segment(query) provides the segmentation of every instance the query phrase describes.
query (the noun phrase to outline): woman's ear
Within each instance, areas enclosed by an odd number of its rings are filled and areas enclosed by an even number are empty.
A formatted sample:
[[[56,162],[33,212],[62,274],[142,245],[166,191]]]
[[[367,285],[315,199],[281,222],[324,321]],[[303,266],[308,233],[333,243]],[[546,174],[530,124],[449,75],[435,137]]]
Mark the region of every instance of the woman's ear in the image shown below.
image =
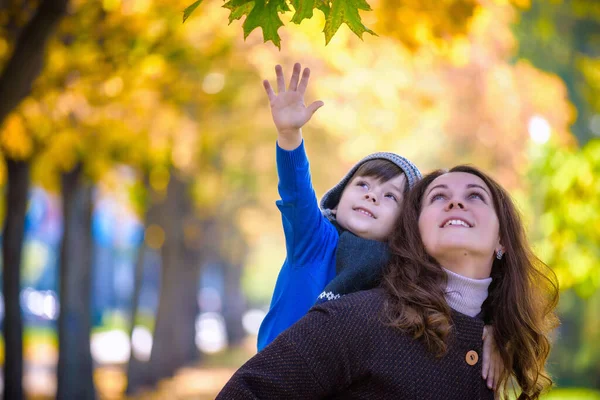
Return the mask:
[[[499,244],[495,249],[495,255],[497,259],[502,259],[503,255],[505,254],[505,250],[504,246],[502,246],[499,242]]]
[[[498,239],[498,242],[496,247],[495,248],[495,252],[502,251],[500,252],[505,253],[505,248],[502,243],[502,241],[499,237]]]

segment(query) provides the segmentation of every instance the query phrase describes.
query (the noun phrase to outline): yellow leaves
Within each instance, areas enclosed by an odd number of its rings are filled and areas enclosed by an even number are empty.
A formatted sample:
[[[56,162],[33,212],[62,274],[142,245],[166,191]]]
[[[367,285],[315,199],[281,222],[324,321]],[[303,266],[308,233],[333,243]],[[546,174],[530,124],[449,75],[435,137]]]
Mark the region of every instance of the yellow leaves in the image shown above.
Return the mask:
[[[143,15],[148,13],[150,9],[151,4],[150,0],[130,0],[125,3],[122,11],[124,15],[138,14]]]
[[[21,116],[16,113],[12,113],[7,118],[0,134],[0,143],[5,153],[10,157],[17,160],[26,160],[32,156],[33,150],[33,143],[32,139],[28,133],[23,120]]]
[[[103,90],[106,96],[110,97],[114,97],[119,95],[122,91],[123,87],[123,79],[119,76],[115,76],[104,82],[103,86]]]
[[[155,54],[146,57],[142,65],[141,70],[142,74],[149,78],[158,77],[163,73],[165,68],[165,64],[164,60],[161,55]]]
[[[6,185],[7,181],[7,171],[5,162],[3,157],[0,157],[0,187],[4,187]],[[2,211],[6,208],[4,207],[0,200],[0,221],[4,221],[4,211]]]
[[[73,130],[67,129],[60,132],[57,132],[50,142],[47,152],[49,153],[49,158],[53,161],[54,165],[62,171],[68,171],[74,168],[81,154],[83,144],[82,141],[82,136]]]
[[[381,0],[378,5],[374,5],[378,19],[376,30],[398,40],[409,49],[415,50],[424,45],[432,45],[436,46],[458,34],[464,34],[469,21],[477,8],[479,2],[471,0],[459,0],[441,2],[437,1],[409,0],[400,2],[393,0]]]
[[[526,9],[531,7],[531,0],[510,0],[515,6],[522,9]]]
[[[151,248],[156,250],[160,249],[163,245],[165,240],[165,233],[162,227],[158,225],[152,224],[147,227],[145,233],[144,239],[147,246]]]
[[[156,192],[166,192],[167,187],[169,182],[170,176],[169,170],[163,165],[157,165],[153,166],[150,172],[149,179],[151,188]]]
[[[8,42],[4,37],[0,37],[0,60],[2,60],[6,57],[8,53],[10,48]]]
[[[121,5],[121,0],[102,0],[102,6],[104,10],[108,12],[112,12],[118,9]]]
[[[449,59],[452,65],[458,68],[466,66],[470,60],[471,45],[467,38],[461,37],[451,42],[450,45]]]
[[[172,161],[174,166],[179,170],[187,173],[192,174],[197,166],[194,162],[196,158],[198,135],[198,126],[194,121],[185,119],[187,120],[182,121],[180,128],[174,135],[174,139],[172,147]]]
[[[203,210],[203,213],[209,214],[210,213],[215,212],[215,210],[224,199],[224,193],[221,174],[217,171],[216,171],[207,167],[202,170],[199,178],[195,183],[193,189],[193,197],[199,209]]]
[[[47,58],[46,68],[48,68],[47,73],[58,74],[63,72],[69,60],[69,53],[65,46],[54,46],[52,51],[48,51]]]
[[[205,93],[210,94],[215,94],[221,91],[225,84],[225,75],[220,72],[212,72],[207,74],[204,79],[202,84],[202,88]]]

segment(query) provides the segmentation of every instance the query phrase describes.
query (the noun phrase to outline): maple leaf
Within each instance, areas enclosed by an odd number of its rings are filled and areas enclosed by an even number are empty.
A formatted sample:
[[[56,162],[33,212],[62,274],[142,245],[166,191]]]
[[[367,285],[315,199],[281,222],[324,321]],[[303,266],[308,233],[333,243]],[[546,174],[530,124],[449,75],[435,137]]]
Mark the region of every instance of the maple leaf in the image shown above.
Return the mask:
[[[291,20],[292,23],[300,24],[302,20],[312,18],[313,14],[313,8],[315,8],[315,0],[293,0],[292,4],[295,10],[293,17]]]
[[[229,21],[230,25],[234,20],[239,20],[243,16],[247,16],[251,12],[254,7],[255,1],[253,0],[231,0],[222,6],[222,7],[230,10]]]
[[[250,33],[255,29],[259,27],[262,29],[264,42],[271,40],[279,49],[281,49],[280,44],[281,39],[277,32],[277,31],[283,24],[278,14],[283,11],[289,10],[285,0],[271,0],[267,2],[264,0],[254,0],[254,6],[247,16],[243,24],[244,38],[247,38]]]
[[[203,0],[198,0],[192,4],[184,9],[183,14],[183,22],[185,22],[189,17],[194,10],[199,6],[202,1]]]
[[[326,15],[326,21],[324,29],[327,44],[338,30],[342,23],[346,23],[355,34],[362,39],[362,34],[365,32],[376,35],[373,31],[367,28],[363,25],[358,10],[371,11],[371,8],[365,0],[333,0],[328,15]]]

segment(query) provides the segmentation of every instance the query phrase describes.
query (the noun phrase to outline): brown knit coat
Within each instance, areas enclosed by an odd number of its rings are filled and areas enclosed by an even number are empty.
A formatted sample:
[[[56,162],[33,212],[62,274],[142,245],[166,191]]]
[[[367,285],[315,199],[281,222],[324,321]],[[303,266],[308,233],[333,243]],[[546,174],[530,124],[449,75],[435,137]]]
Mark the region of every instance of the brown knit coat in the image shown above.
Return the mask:
[[[463,400],[494,399],[494,394],[487,387],[481,376],[481,364],[483,321],[453,312],[454,331],[447,355],[440,358],[434,357],[421,342],[383,323],[382,311],[386,294],[381,288],[345,295],[340,300],[330,301],[313,307],[305,317],[278,336],[276,340],[252,358],[238,370],[218,395],[218,400],[255,399],[412,399],[418,400],[449,399]]]

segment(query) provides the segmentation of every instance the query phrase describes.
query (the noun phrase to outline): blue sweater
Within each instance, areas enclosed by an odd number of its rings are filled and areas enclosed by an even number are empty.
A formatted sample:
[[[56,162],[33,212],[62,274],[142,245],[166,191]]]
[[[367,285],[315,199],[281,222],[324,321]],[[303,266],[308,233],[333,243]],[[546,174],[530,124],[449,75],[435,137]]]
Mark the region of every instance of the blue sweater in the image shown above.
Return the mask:
[[[326,286],[336,275],[335,253],[339,237],[336,229],[320,211],[311,180],[308,160],[303,143],[293,151],[286,151],[277,146],[276,155],[279,182],[278,189],[281,199],[275,202],[281,213],[286,243],[287,256],[277,279],[269,310],[259,329],[258,338],[258,351],[262,350],[282,332],[303,317],[314,304],[317,298]]]

